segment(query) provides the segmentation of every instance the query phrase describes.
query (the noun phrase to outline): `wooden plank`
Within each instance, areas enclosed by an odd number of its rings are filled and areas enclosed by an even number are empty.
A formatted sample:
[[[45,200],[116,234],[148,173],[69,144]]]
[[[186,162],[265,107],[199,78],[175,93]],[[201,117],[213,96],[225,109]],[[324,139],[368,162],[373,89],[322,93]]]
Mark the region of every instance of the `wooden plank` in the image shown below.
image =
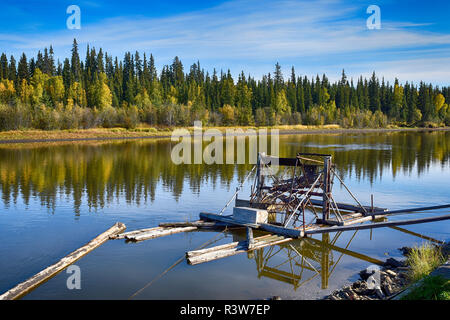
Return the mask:
[[[194,255],[187,258],[188,264],[194,265],[211,261],[235,255],[237,254],[260,249],[269,246],[283,243],[294,240],[291,238],[287,238],[279,235],[277,239],[271,240],[260,241],[254,244],[254,246],[249,250],[247,246],[247,241],[238,242],[236,246],[232,248],[226,249],[221,249],[212,251],[205,254],[198,255]]]
[[[229,249],[237,247],[242,241],[240,242],[234,242],[209,248],[192,251],[186,252],[186,257],[188,258],[196,256],[205,254],[216,251],[221,250]],[[271,239],[277,238],[279,236],[275,235],[269,234],[254,239],[255,243],[257,243],[263,241],[268,241]]]
[[[339,227],[320,228],[313,230],[307,230],[305,233],[306,235],[311,234],[334,232],[342,231],[357,230],[371,229],[391,226],[406,225],[425,223],[450,219],[450,215],[446,215],[442,216],[414,219],[387,222],[373,223],[361,225],[337,226]]]
[[[37,274],[6,292],[0,296],[0,300],[14,300],[20,298],[51,278],[64,269],[78,260],[85,255],[101,245],[110,239],[110,236],[117,234],[125,230],[126,226],[118,221],[117,223],[82,247],[66,256],[56,263],[48,267]]]
[[[197,229],[197,227],[180,227],[178,228],[165,228],[159,229],[155,228],[156,230],[151,231],[142,233],[129,235],[125,236],[127,240],[136,242],[141,241],[152,239],[165,236],[183,232],[187,232],[192,231]]]
[[[271,224],[259,224],[259,228],[262,230],[273,233],[292,238],[300,238],[304,236],[304,234],[303,230],[293,229],[275,225]]]
[[[336,225],[339,226],[344,225],[344,222],[339,221],[335,219],[328,219],[324,221],[323,219],[319,218],[316,219],[316,224],[332,225]]]
[[[232,216],[224,216],[212,213],[201,212],[200,214],[200,218],[204,220],[209,220],[223,222],[229,225],[235,225],[243,227],[246,227],[259,228],[259,224],[254,224],[239,222],[233,219]]]
[[[351,225],[359,223],[361,223],[374,220],[375,217],[373,216],[363,216],[365,217],[350,219],[348,220],[343,222],[343,224],[344,226]]]

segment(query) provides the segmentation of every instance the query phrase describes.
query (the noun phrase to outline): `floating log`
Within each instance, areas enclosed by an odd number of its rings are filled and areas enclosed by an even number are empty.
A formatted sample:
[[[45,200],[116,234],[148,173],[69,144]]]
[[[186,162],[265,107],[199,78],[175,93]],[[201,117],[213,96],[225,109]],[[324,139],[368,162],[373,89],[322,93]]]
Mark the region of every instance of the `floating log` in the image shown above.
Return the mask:
[[[213,252],[220,250],[235,248],[237,247],[239,243],[243,243],[246,241],[242,241],[238,242],[234,242],[209,248],[192,251],[186,252],[186,257],[189,258]],[[280,236],[270,234],[255,238],[254,241],[258,242],[262,241],[266,241],[277,238]]]
[[[319,228],[305,231],[305,235],[312,234],[334,232],[354,230],[372,229],[377,228],[394,226],[405,225],[409,225],[416,224],[425,223],[450,219],[450,215],[446,215],[442,216],[432,217],[405,220],[374,223],[359,225],[355,225],[343,226]]]
[[[134,233],[125,234],[124,239],[135,242],[161,237],[178,233],[192,231],[197,229],[197,227],[190,227],[158,227],[150,229],[138,230]]]
[[[202,250],[192,251],[186,253],[187,260],[189,264],[194,265],[211,261],[219,259],[246,252],[260,249],[264,247],[284,243],[294,239],[281,236],[268,235],[252,239],[254,240],[252,247],[249,250],[248,245],[248,241],[235,242],[228,244],[205,249]]]
[[[56,263],[48,267],[24,282],[21,283],[0,296],[0,300],[14,300],[22,297],[40,285],[48,280],[67,267],[75,262],[88,253],[104,243],[113,235],[123,232],[127,227],[123,224],[118,222],[109,229],[92,240],[84,246],[66,256]]]
[[[113,235],[110,236],[110,239],[124,239],[128,236],[138,235],[144,233],[153,231],[157,229],[164,229],[160,227],[151,227],[153,228],[142,229],[131,231],[124,233],[117,234]]]
[[[201,220],[197,220],[199,221],[185,222],[181,222],[161,223],[158,225],[161,227],[189,227],[208,228],[222,228],[228,226],[228,223],[214,222],[205,221]]]

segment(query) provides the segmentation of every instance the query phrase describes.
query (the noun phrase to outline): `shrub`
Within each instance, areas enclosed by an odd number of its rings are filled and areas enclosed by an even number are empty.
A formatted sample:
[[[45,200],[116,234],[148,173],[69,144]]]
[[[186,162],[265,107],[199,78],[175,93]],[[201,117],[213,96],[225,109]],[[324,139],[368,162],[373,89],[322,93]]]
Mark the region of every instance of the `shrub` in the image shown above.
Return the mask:
[[[433,270],[442,263],[444,259],[440,249],[439,248],[428,243],[426,243],[418,247],[414,247],[408,255],[406,262],[410,267],[409,278],[413,281],[419,280],[430,273]]]
[[[263,126],[267,125],[266,114],[266,113],[263,108],[257,108],[255,114],[255,125],[258,126]]]
[[[131,106],[127,108],[120,108],[116,113],[117,116],[116,121],[116,125],[129,129],[136,128],[139,123],[139,116],[138,112],[137,107],[133,106]]]
[[[32,126],[32,115],[29,109],[22,105],[13,106],[7,105],[0,105],[0,130],[2,131],[11,130],[15,130],[23,128],[28,128]]]
[[[97,114],[96,119],[96,124],[105,128],[111,128],[116,126],[117,122],[117,112],[115,108],[111,106],[108,106],[104,108]]]

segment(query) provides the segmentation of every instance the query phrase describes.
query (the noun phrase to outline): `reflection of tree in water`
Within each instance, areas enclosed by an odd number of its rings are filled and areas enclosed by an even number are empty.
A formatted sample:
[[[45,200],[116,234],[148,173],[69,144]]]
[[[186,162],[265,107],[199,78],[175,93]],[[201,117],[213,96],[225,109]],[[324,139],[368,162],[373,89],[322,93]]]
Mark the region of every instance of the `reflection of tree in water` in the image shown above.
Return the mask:
[[[365,134],[354,133],[321,135],[281,136],[280,156],[291,156],[297,152],[315,152],[333,154],[333,160],[340,172],[349,177],[353,175],[358,179],[368,180],[372,183],[377,177],[381,178],[384,173],[395,176],[400,172],[409,175],[416,169],[419,176],[433,164],[448,165],[450,154],[450,132],[435,131],[431,132],[384,132]]]
[[[38,197],[43,206],[54,207],[57,195],[62,194],[72,196],[77,213],[84,197],[90,207],[96,208],[101,207],[122,196],[127,202],[138,204],[155,199],[158,186],[178,199],[187,185],[192,193],[199,193],[202,185],[206,183],[212,185],[214,189],[218,184],[231,187],[236,173],[240,182],[253,165],[174,165],[169,157],[174,144],[167,140],[141,140],[100,143],[79,143],[59,145],[33,145],[13,147],[2,147],[0,154],[0,186],[4,203],[15,202],[20,194],[27,205],[31,197]],[[311,152],[332,153],[339,172],[346,176],[372,181],[389,171],[395,176],[400,170],[409,175],[416,169],[419,175],[433,164],[448,165],[450,145],[449,132],[412,133],[399,132],[393,133],[322,135],[280,135],[280,156],[292,156],[301,151]]]

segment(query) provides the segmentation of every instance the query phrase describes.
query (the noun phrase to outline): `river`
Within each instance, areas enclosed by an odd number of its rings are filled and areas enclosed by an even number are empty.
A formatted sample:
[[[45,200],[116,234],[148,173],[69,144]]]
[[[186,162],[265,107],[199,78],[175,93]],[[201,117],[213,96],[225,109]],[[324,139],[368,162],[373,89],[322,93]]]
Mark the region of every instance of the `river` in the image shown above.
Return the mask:
[[[251,169],[253,165],[174,165],[170,156],[174,143],[167,139],[143,139],[138,140],[0,145],[0,293],[8,290],[83,245],[118,221],[125,223],[128,230],[153,227],[162,222],[196,220],[200,211],[218,212],[234,193],[236,187]],[[188,265],[184,260],[165,274],[161,274],[189,251],[214,238],[216,245],[238,240],[246,236],[241,232],[220,233],[216,231],[189,232],[136,243],[127,243],[122,240],[109,241],[75,263],[81,270],[81,289],[68,290],[66,282],[70,275],[63,271],[23,298],[26,299],[166,299],[264,299],[275,295],[285,299],[317,299],[358,278],[358,272],[378,260],[402,256],[398,249],[426,241],[409,231],[439,240],[450,240],[450,221],[441,221],[398,229],[388,228],[316,235],[313,240],[300,240],[195,266]],[[337,170],[358,199],[368,205],[372,193],[376,206],[394,209],[449,203],[450,183],[450,131],[430,132],[399,132],[280,135],[280,156],[292,157],[298,152],[331,153]],[[351,202],[344,189],[336,183],[333,192],[337,202]],[[448,213],[448,208],[427,213],[408,214],[412,218]],[[247,198],[250,189],[247,185],[240,194],[240,198]],[[389,219],[405,219],[400,215]]]

